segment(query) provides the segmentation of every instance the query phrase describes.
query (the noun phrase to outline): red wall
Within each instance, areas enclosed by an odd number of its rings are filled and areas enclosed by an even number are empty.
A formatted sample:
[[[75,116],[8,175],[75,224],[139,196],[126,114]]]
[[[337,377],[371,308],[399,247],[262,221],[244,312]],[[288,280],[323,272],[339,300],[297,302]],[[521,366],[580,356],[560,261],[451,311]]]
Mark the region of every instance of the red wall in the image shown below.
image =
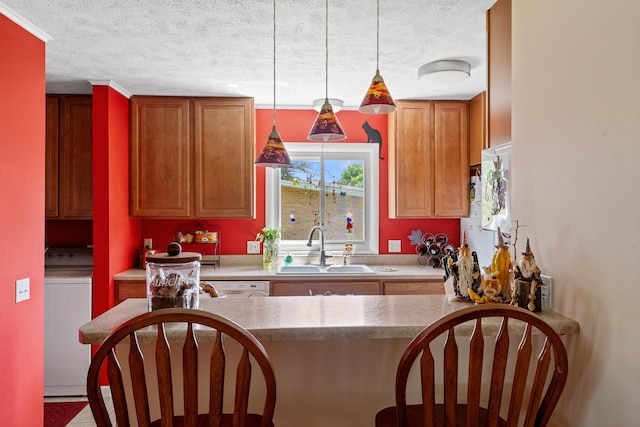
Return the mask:
[[[129,217],[129,100],[109,86],[96,84],[93,88],[92,110],[93,118],[93,204],[94,208],[93,229],[94,259],[93,310],[94,317],[109,309],[114,304],[114,290],[113,275],[129,268],[135,263],[140,233],[140,221]]]
[[[413,229],[420,229],[424,232],[445,232],[453,243],[458,247],[460,236],[458,219],[388,219],[388,168],[387,153],[388,115],[366,115],[356,111],[343,110],[338,113],[339,119],[347,135],[347,139],[341,142],[367,142],[367,137],[361,125],[366,121],[375,129],[379,130],[383,136],[383,146],[382,155],[385,159],[380,161],[380,254],[388,253],[388,239],[401,240],[402,253],[415,254],[415,246],[411,245],[407,237]],[[256,219],[234,220],[213,219],[205,221],[221,226],[221,254],[246,254],[246,241],[255,239],[256,233],[264,226],[265,216],[265,168],[257,167],[256,172]],[[308,133],[317,113],[312,110],[277,110],[277,129],[285,142],[306,142]],[[142,220],[142,238],[147,237],[153,238],[155,247],[163,251],[172,240],[174,231],[181,225],[191,223],[187,220]],[[256,110],[256,155],[261,151],[273,124],[273,110]],[[142,239],[138,244],[142,247]]]
[[[44,375],[43,371],[44,313],[44,186],[45,156],[45,43],[0,14],[0,123],[0,168],[3,178],[0,182],[0,244],[0,325],[0,404],[1,424],[8,426],[42,426]],[[30,277],[30,300],[15,303],[15,280]]]

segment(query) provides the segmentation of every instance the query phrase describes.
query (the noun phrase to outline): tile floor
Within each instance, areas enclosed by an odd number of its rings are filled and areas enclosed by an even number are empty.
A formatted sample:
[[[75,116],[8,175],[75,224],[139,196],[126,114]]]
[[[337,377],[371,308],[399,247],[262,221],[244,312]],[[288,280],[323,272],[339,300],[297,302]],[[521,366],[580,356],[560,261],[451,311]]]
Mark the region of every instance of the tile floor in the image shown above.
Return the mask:
[[[67,427],[95,427],[96,424],[88,404],[78,415],[67,424]],[[77,397],[46,397],[44,402],[58,402],[81,401],[87,401],[86,397],[79,396]],[[112,423],[115,425],[115,415],[113,412],[110,396],[105,396],[105,403],[108,409],[110,407],[110,415],[112,419]]]

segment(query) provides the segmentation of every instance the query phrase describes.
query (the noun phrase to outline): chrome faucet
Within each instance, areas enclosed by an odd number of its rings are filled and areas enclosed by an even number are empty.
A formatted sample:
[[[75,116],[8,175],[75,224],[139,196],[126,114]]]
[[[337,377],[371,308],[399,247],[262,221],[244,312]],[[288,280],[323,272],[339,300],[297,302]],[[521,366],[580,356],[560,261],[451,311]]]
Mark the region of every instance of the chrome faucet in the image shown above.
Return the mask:
[[[333,256],[327,256],[325,252],[324,235],[324,230],[320,226],[316,226],[311,229],[307,246],[311,247],[312,243],[313,235],[316,230],[318,230],[320,234],[320,241],[321,245],[320,256],[320,265],[322,266],[326,265],[326,258],[330,258]]]

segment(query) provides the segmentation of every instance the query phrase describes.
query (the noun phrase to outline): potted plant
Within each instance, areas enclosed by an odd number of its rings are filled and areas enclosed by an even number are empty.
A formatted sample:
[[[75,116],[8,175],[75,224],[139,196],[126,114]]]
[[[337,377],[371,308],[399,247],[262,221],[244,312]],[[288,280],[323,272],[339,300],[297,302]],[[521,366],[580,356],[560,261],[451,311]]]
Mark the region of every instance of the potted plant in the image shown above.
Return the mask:
[[[263,269],[270,270],[275,268],[279,247],[279,240],[280,240],[282,231],[279,228],[265,227],[256,235],[256,240],[263,242]]]

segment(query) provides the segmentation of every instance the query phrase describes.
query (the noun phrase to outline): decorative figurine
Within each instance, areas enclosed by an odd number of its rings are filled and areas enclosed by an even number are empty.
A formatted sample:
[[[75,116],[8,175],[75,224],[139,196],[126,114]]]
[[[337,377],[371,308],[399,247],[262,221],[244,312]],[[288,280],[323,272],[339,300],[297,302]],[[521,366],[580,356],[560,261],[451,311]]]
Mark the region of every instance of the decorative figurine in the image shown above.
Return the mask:
[[[451,252],[446,255],[444,264],[446,273],[445,280],[449,279],[449,276],[453,276],[453,286],[455,295],[459,300],[466,301],[471,301],[470,291],[474,293],[478,291],[481,285],[481,275],[476,253],[471,251],[467,243],[466,232],[463,232],[463,239],[462,244],[457,255]]]
[[[527,238],[525,251],[521,253],[522,257],[514,267],[514,274],[516,293],[513,297],[517,299],[518,306],[528,309],[533,312],[537,312],[541,311],[541,294],[540,287],[542,280],[540,276],[541,272],[537,265],[534,255],[530,247],[529,239]]]
[[[505,244],[500,228],[498,228],[498,243],[495,247],[498,249],[493,255],[490,267],[485,267],[486,276],[477,293],[472,290],[468,291],[472,300],[477,303],[495,302],[502,303],[508,303],[512,301],[512,291],[511,287],[513,274],[512,268],[511,257],[508,248]]]

